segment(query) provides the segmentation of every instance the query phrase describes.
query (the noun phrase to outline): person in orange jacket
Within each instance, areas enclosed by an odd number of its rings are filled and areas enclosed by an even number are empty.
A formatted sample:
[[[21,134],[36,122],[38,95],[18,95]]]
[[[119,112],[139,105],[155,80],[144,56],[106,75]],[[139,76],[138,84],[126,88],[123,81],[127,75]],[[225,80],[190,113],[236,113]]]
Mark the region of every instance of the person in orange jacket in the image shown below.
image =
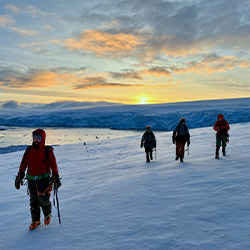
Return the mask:
[[[213,129],[217,132],[216,135],[216,147],[215,158],[218,159],[219,157],[219,152],[221,145],[222,147],[222,152],[224,157],[226,154],[226,147],[229,137],[228,130],[229,132],[230,128],[228,121],[225,120],[223,114],[219,114],[217,117],[218,120],[215,123],[213,127]]]
[[[28,186],[30,198],[30,208],[32,221],[29,228],[30,230],[34,230],[40,223],[40,210],[42,209],[44,216],[44,221],[45,225],[49,225],[51,218],[51,210],[50,193],[52,190],[52,186],[54,183],[54,188],[58,189],[61,185],[55,156],[54,155],[52,147],[48,146],[45,146],[45,142],[46,134],[44,130],[40,129],[36,129],[33,133],[33,141],[32,146],[28,146],[23,156],[20,166],[18,174],[15,180],[15,185],[16,189],[20,189],[20,185],[22,185],[25,174],[27,168],[27,173],[26,178],[28,181]],[[51,176],[51,170],[52,172],[52,179]]]

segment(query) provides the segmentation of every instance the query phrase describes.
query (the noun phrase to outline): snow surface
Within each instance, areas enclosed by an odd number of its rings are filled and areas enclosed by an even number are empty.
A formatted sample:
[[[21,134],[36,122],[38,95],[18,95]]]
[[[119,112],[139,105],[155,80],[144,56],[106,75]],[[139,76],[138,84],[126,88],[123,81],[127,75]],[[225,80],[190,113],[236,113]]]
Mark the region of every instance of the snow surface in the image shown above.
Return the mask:
[[[181,117],[185,117],[190,128],[195,128],[211,126],[213,125],[219,113],[223,113],[226,119],[232,124],[246,122],[250,122],[250,98],[242,98],[238,99],[217,100],[162,104],[142,105],[127,105],[113,106],[70,109],[64,109],[64,105],[58,107],[53,109],[54,105],[48,105],[47,108],[19,109],[15,110],[11,109],[0,109],[0,125],[11,126],[17,126],[36,127],[87,127],[106,128],[117,129],[144,130],[146,125],[150,124],[155,131],[172,131],[175,127]]]
[[[174,158],[175,147],[171,142],[171,132],[155,132],[157,140],[157,159],[149,163],[145,163],[145,152],[139,147],[141,136],[137,136],[87,143],[89,158],[84,144],[75,144],[59,146],[54,148],[62,181],[62,185],[58,192],[59,197],[62,225],[58,224],[57,210],[53,207],[51,224],[47,227],[42,224],[34,231],[28,231],[30,221],[29,202],[25,186],[18,190],[14,189],[14,181],[22,156],[23,152],[17,152],[1,155],[0,168],[1,173],[0,178],[1,197],[0,202],[0,249],[7,250],[31,249],[76,250],[97,250],[101,249],[114,250],[197,249],[201,250],[222,249],[250,249],[250,177],[249,157],[250,137],[249,123],[232,125],[230,132],[230,142],[227,148],[227,156],[219,159],[214,159],[215,148],[213,146],[215,134],[211,127],[190,130],[191,136],[190,154],[185,156],[184,163],[176,162]]]

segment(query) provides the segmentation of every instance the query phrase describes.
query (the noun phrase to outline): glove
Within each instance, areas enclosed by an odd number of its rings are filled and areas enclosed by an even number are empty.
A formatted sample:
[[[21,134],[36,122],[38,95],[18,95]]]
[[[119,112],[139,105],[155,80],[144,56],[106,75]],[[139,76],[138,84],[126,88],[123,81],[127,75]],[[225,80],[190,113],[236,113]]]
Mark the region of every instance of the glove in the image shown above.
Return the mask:
[[[25,175],[23,171],[19,171],[16,177],[15,182],[15,187],[18,191],[20,189],[20,185],[23,185],[23,179]]]
[[[61,187],[61,182],[59,176],[59,174],[52,174],[52,180],[54,184],[54,187],[57,189],[59,189],[60,185]]]
[[[176,141],[174,136],[172,136],[172,141],[174,145]]]
[[[190,141],[188,141],[187,144],[188,147],[190,145]]]
[[[142,148],[143,147],[143,143],[141,143],[140,147]]]

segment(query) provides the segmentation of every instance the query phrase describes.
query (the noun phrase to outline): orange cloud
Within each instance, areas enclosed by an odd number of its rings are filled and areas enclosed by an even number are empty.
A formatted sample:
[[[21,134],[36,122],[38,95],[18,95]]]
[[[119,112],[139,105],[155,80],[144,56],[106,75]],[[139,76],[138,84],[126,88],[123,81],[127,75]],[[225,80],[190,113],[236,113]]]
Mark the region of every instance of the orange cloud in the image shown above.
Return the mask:
[[[104,77],[91,77],[81,78],[81,73],[83,68],[80,68],[81,71],[78,71],[74,73],[60,73],[63,71],[67,72],[67,68],[59,68],[57,69],[51,69],[55,72],[37,72],[37,71],[25,73],[12,72],[6,71],[6,76],[0,76],[0,87],[7,89],[24,89],[43,88],[47,88],[57,86],[61,86],[63,85],[70,86],[74,89],[83,89],[104,88],[127,87],[145,86],[141,84],[128,84],[112,82],[108,82]],[[59,72],[55,71],[61,71]]]
[[[64,44],[65,47],[70,50],[83,50],[93,52],[98,56],[102,57],[108,54],[112,54],[115,56],[120,54],[131,53],[135,50],[138,45],[142,43],[141,39],[131,34],[120,33],[116,34],[111,34],[104,31],[90,30],[85,30],[81,35],[81,36],[78,40],[76,39],[70,38],[65,41]]]
[[[62,74],[50,72],[36,72],[34,73],[28,73],[23,75],[21,74],[17,75],[15,74],[12,76],[0,80],[0,86],[7,88],[17,88],[21,89],[36,88],[46,88],[54,86],[70,84],[74,79],[75,78],[73,74]]]

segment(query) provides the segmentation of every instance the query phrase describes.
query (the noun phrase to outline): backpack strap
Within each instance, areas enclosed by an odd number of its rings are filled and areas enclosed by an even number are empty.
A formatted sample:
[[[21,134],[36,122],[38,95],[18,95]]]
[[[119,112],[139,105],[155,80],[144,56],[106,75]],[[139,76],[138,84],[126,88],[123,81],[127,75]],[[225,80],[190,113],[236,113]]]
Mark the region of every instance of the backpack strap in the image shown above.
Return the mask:
[[[49,162],[49,150],[52,149],[53,151],[53,147],[51,146],[47,146],[49,145],[45,146],[45,156],[44,163],[45,163],[47,159]]]
[[[23,157],[21,164],[23,164],[26,157],[30,151],[32,147],[30,144],[26,149],[26,150]]]
[[[26,150],[26,156],[28,154],[32,147],[33,146],[29,145]]]

